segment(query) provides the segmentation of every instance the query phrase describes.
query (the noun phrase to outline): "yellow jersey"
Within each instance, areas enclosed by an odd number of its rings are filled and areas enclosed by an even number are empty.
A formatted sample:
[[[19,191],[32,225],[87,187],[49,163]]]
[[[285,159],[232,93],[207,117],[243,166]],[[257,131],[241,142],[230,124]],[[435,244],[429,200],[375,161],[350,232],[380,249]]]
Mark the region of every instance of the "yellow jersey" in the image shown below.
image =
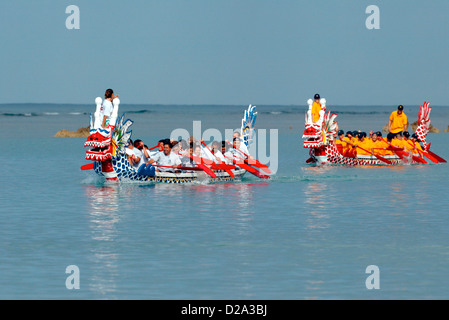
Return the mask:
[[[317,122],[318,121],[320,117],[319,113],[321,110],[321,104],[317,102],[314,102],[312,106],[312,113],[311,111],[313,118],[313,122]]]
[[[393,111],[390,116],[389,119],[391,121],[390,130],[391,133],[397,133],[405,130],[405,126],[406,126],[408,122],[406,114],[403,111],[400,115],[396,112],[398,111]]]

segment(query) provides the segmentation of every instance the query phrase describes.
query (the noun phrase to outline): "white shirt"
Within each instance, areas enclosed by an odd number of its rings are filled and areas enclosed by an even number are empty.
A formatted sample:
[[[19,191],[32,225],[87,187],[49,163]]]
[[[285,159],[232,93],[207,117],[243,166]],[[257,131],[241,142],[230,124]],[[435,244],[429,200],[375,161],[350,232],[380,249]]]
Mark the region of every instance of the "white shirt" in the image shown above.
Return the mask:
[[[132,150],[133,151],[135,156],[140,158],[140,161],[136,164],[133,165],[134,168],[138,169],[141,165],[145,163],[144,155],[142,151],[134,147]]]
[[[158,165],[168,166],[179,165],[182,163],[179,157],[173,153],[168,154],[170,155],[165,155],[164,151],[162,151],[158,153],[152,158]],[[171,171],[172,169],[171,168],[159,167],[156,168],[160,171]]]
[[[143,153],[138,149],[134,147],[133,149],[127,148],[126,149],[126,153],[127,155],[132,156],[139,157],[140,159],[141,160],[137,163],[132,164],[132,166],[136,169],[138,169],[144,162],[145,164],[144,156],[143,158]]]
[[[113,107],[112,102],[106,99],[105,99],[101,107],[100,112],[100,118],[102,122],[105,115],[107,117],[106,122],[106,127],[109,123],[109,122],[113,109]]]

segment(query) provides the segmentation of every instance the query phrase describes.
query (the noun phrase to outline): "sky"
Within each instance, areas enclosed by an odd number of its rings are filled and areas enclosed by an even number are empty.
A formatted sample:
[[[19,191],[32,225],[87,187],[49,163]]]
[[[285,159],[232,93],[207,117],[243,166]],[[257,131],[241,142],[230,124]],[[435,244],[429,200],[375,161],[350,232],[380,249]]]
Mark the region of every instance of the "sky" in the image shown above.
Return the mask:
[[[306,105],[307,99],[318,93],[327,100],[327,105],[418,105],[427,100],[433,105],[448,106],[449,80],[449,42],[447,38],[449,27],[449,0],[410,1],[396,0],[383,1],[345,0],[334,1],[286,0],[71,0],[0,0],[0,103],[91,103],[108,88],[114,89],[123,104],[155,104]],[[66,22],[70,15],[65,10],[70,4],[79,7],[80,29],[67,29]],[[365,11],[370,4],[379,7],[379,29],[368,29],[365,21],[372,15]]]

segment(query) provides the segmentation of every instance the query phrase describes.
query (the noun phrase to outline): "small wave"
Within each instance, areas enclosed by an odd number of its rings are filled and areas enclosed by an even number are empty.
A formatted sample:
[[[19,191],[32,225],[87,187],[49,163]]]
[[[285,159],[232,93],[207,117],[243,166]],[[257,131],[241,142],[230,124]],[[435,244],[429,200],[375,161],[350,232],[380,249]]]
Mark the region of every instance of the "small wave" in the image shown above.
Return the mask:
[[[126,111],[126,113],[131,114],[140,114],[147,113],[151,113],[154,111],[148,110],[138,110],[136,111]]]
[[[1,113],[0,116],[11,117],[26,117],[37,116],[41,116],[41,114],[35,113]]]
[[[59,115],[59,113],[57,112],[45,112],[42,114],[47,115]]]

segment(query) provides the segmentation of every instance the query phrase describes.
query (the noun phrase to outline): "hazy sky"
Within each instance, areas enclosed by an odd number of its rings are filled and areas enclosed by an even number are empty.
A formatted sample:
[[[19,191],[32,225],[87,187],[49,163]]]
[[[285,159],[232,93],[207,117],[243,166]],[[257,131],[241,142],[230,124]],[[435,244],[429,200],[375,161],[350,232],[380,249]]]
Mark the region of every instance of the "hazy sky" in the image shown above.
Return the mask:
[[[88,0],[0,0],[0,103],[22,102],[79,103],[93,103],[96,96],[102,96],[106,88],[113,88],[120,96],[122,103],[169,104],[247,104],[302,105],[317,92],[327,99],[329,105],[417,105],[428,99],[434,105],[449,105],[449,91],[449,0],[409,1],[391,0],[387,1],[341,0],[336,1],[264,0],[146,0],[139,1]],[[368,5],[377,5],[380,10],[380,30],[368,30],[364,24],[369,15],[365,11]],[[80,30],[66,29],[66,8],[71,4],[80,8]]]

